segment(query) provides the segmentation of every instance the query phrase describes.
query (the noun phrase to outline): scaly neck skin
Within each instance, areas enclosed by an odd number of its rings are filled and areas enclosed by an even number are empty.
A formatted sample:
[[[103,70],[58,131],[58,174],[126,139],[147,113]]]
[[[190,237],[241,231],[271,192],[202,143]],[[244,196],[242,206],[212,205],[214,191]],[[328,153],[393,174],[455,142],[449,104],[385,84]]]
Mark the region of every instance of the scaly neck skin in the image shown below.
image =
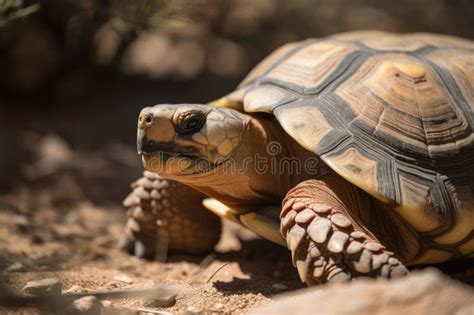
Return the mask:
[[[287,134],[273,116],[270,118],[252,118],[250,129],[255,133],[246,139],[247,143],[246,146],[257,151],[258,156],[261,157],[260,161],[256,158],[253,167],[248,170],[251,180],[251,187],[256,191],[266,192],[271,198],[271,202],[279,204],[288,191],[298,183],[309,178],[314,178],[314,174],[312,175],[305,171],[304,164],[308,159],[318,159],[315,155],[302,147]]]
[[[229,206],[244,211],[248,211],[255,207],[271,204],[279,204],[289,189],[304,180],[317,177],[314,173],[309,173],[305,171],[303,163],[309,158],[316,159],[314,154],[304,149],[289,136],[273,118],[256,117],[250,117],[247,126],[242,142],[233,158],[214,170],[204,174],[189,175],[176,179],[204,193],[221,201]]]

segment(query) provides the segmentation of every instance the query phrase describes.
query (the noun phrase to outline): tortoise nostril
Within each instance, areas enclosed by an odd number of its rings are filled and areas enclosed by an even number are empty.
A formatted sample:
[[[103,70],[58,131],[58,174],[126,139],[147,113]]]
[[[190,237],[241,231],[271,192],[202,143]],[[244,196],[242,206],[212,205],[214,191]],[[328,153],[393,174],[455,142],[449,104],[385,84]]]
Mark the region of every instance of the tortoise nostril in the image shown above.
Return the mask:
[[[154,117],[152,113],[145,113],[139,116],[139,123],[149,125],[154,121]]]
[[[153,121],[153,115],[150,113],[146,115],[144,119],[145,123],[147,124],[151,124]]]

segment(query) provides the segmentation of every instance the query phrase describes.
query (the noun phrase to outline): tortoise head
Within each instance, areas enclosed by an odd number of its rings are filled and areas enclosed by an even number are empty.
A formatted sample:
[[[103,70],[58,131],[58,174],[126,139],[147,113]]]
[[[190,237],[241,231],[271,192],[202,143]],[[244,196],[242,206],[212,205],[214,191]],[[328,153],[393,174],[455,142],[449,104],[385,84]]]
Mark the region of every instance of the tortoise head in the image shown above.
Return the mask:
[[[175,105],[161,104],[151,107],[147,107],[142,110],[138,118],[137,148],[145,168],[150,171],[165,176],[182,175],[204,173],[212,169],[231,158],[235,153],[243,138],[249,121],[246,116],[234,110],[230,109],[198,104],[181,104]]]

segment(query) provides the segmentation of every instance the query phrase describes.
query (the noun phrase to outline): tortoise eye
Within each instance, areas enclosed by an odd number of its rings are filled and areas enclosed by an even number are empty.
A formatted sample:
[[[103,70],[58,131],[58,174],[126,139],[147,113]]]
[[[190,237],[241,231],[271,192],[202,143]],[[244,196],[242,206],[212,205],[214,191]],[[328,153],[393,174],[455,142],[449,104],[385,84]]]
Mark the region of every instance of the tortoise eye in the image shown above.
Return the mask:
[[[189,119],[186,123],[186,124],[185,128],[190,130],[191,129],[195,128],[199,123],[199,120],[196,118],[193,118]]]
[[[184,135],[192,134],[199,131],[202,128],[206,121],[206,118],[204,114],[200,113],[188,113],[184,115],[178,120],[180,120],[178,126],[178,133]]]

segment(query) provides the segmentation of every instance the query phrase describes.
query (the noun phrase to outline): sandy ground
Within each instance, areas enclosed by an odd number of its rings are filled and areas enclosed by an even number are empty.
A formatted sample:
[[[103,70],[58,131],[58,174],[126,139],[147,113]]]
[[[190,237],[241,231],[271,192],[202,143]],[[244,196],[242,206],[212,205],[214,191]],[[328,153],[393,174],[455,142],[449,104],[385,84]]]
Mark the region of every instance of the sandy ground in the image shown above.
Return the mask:
[[[0,206],[0,258],[1,282],[15,294],[26,296],[22,289],[28,281],[54,277],[60,278],[63,292],[105,292],[128,288],[143,288],[154,284],[179,286],[179,292],[174,305],[167,307],[154,307],[152,300],[136,298],[105,299],[105,313],[115,314],[118,308],[126,307],[130,309],[151,308],[174,313],[196,312],[219,313],[240,313],[269,302],[273,295],[302,287],[292,266],[287,250],[257,238],[249,232],[231,223],[225,223],[222,237],[214,253],[204,256],[170,255],[166,262],[137,259],[117,249],[117,241],[121,235],[125,219],[125,210],[119,206],[100,207],[86,201],[80,201],[70,207],[65,203],[55,207],[47,204],[53,189],[44,189],[36,194],[25,189],[3,196]],[[19,309],[0,307],[0,313],[18,313]],[[38,313],[34,308],[21,308],[24,313]]]

